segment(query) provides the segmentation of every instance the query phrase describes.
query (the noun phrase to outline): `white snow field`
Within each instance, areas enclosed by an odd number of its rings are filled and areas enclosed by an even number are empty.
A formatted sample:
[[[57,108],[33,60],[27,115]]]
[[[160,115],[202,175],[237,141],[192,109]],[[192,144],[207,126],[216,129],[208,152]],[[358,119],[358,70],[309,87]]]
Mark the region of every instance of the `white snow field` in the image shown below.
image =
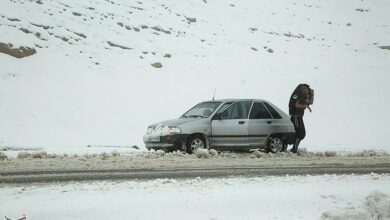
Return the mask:
[[[390,80],[389,74],[390,66],[390,4],[388,0],[331,0],[297,1],[267,0],[226,1],[194,0],[181,1],[167,0],[139,1],[117,0],[106,1],[96,0],[84,1],[62,0],[1,0],[0,5],[0,95],[0,146],[25,147],[40,147],[46,150],[55,149],[79,148],[91,145],[143,146],[142,137],[148,124],[177,117],[198,102],[211,99],[216,88],[216,98],[261,98],[269,100],[286,111],[290,94],[299,83],[309,83],[315,90],[315,104],[312,112],[305,115],[308,136],[301,145],[311,150],[336,150],[388,149],[389,116]],[[35,54],[19,59],[4,53],[11,43],[13,49],[23,46],[35,49]],[[151,64],[159,62],[162,68],[155,68]]]
[[[185,180],[159,179],[150,181],[102,182],[81,182],[57,184],[15,185],[0,188],[0,215],[15,219],[22,214],[26,214],[28,219],[50,220],[75,219],[158,219],[219,220],[240,219],[244,220],[255,219],[313,219],[334,220],[338,219],[349,220],[383,220],[390,219],[390,175],[383,175],[372,174],[360,176],[349,175],[343,176],[309,176],[299,177],[293,176],[254,178],[212,179],[204,179],[198,178]]]
[[[212,152],[205,155],[185,155],[182,161],[180,153],[146,152],[141,139],[149,124],[177,117],[199,102],[211,99],[216,88],[216,98],[256,98],[269,100],[287,112],[287,104],[291,93],[299,83],[309,83],[315,90],[315,102],[313,112],[305,115],[307,134],[301,149],[307,147],[309,159],[323,161],[321,157],[332,157],[328,161],[337,161],[346,153],[346,158],[358,154],[372,162],[380,157],[387,164],[389,145],[387,139],[389,133],[390,91],[390,2],[386,0],[315,0],[311,1],[255,0],[188,0],[184,1],[164,0],[93,0],[85,1],[63,0],[1,0],[0,6],[0,158],[3,170],[39,170],[43,165],[68,168],[90,166],[85,161],[110,166],[113,161],[123,165],[142,167],[154,158],[156,167],[160,162],[195,161],[207,161],[205,166],[220,161],[227,164],[243,160],[259,163],[276,163],[282,160],[299,162],[306,155],[265,155],[258,153],[244,155]],[[79,219],[207,219],[211,220],[242,219],[311,219],[334,220],[343,219],[390,220],[390,176],[386,174],[356,175],[295,176],[250,178],[190,179],[181,180],[159,179],[148,181],[111,181],[16,185],[0,184],[0,217],[19,218],[24,214],[30,219],[44,220]],[[111,155],[106,162],[100,159],[106,155]]]

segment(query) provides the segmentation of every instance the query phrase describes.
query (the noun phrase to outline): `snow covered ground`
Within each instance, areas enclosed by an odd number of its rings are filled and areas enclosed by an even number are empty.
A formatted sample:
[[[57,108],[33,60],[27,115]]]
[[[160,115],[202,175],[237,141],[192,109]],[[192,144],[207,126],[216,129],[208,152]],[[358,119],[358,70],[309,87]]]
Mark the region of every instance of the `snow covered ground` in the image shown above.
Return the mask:
[[[307,137],[301,145],[314,152],[338,150],[356,151],[364,149],[389,150],[387,137],[390,130],[386,123],[390,120],[390,78],[388,74],[390,67],[390,3],[386,0],[334,0],[296,1],[270,0],[263,1],[157,0],[150,1],[108,0],[75,1],[71,0],[2,0],[0,4],[0,147],[11,159],[0,162],[12,168],[14,162],[27,162],[36,170],[43,163],[61,166],[61,159],[14,159],[21,150],[33,150],[39,148],[50,154],[68,155],[67,162],[88,162],[101,164],[118,160],[127,165],[132,155],[138,167],[154,158],[159,162],[181,161],[178,155],[161,155],[144,152],[142,137],[148,124],[171,118],[176,118],[198,102],[211,99],[216,88],[216,98],[261,98],[270,100],[286,112],[289,96],[298,83],[309,83],[315,90],[316,96],[312,114],[306,114]],[[318,176],[175,180],[161,179],[146,182],[138,181],[114,182],[88,182],[34,185],[0,185],[0,216],[16,218],[25,213],[29,219],[289,219],[389,219],[390,176],[373,174],[360,176]],[[273,159],[248,154],[244,160],[259,163],[272,163],[285,160],[298,162],[306,156],[277,157]],[[243,159],[236,155],[222,154],[202,161],[221,161],[227,164]],[[23,46],[36,53],[22,59],[7,55],[21,52],[15,49]],[[92,155],[114,151],[121,153],[121,157],[104,160]],[[201,161],[194,155],[185,155],[184,161]],[[313,155],[311,159],[321,161],[321,155]],[[152,67],[153,63],[161,63],[161,68]],[[388,161],[387,153],[382,159]]]
[[[139,170],[155,170],[206,169],[216,169],[220,168],[227,169],[264,168],[281,170],[296,167],[330,166],[335,165],[349,167],[353,166],[364,167],[373,169],[373,166],[382,167],[390,165],[390,153],[383,151],[341,152],[310,152],[300,149],[299,155],[288,152],[288,153],[269,154],[262,152],[256,151],[252,153],[239,153],[223,152],[219,153],[213,150],[198,151],[194,154],[188,154],[181,152],[164,153],[163,151],[151,152],[136,152],[128,154],[122,154],[118,151],[97,153],[73,154],[49,154],[45,152],[21,152],[16,156],[4,154],[0,152],[0,172],[10,173],[17,172],[48,171],[103,170],[124,170],[128,172]]]
[[[36,54],[19,59],[0,52],[0,146],[41,147],[48,149],[80,148],[89,145],[103,145],[142,146],[142,136],[148,124],[171,118],[176,118],[198,102],[211,99],[216,87],[216,98],[262,98],[270,100],[286,111],[289,96],[297,84],[303,82],[310,84],[317,91],[313,114],[306,114],[307,139],[301,144],[311,150],[335,150],[388,149],[388,142],[385,137],[390,133],[386,122],[390,121],[390,106],[387,101],[390,97],[390,79],[388,74],[390,67],[389,45],[390,25],[390,3],[386,0],[325,0],[289,2],[279,0],[215,1],[197,0],[179,1],[169,0],[139,1],[117,0],[105,1],[95,0],[87,1],[58,0],[44,1],[5,0],[0,2],[0,43],[18,48],[22,46],[35,48]],[[154,68],[151,63],[161,62],[162,68]]]
[[[22,213],[26,214],[28,219],[50,220],[73,219],[180,219],[206,219],[211,220],[248,219],[311,219],[334,220],[340,219],[367,220],[383,220],[390,219],[390,175],[383,175],[372,174],[360,176],[349,175],[337,176],[332,175],[299,177],[293,176],[257,178],[248,178],[204,179],[199,178],[183,180],[165,179],[159,179],[150,181],[102,182],[82,182],[58,184],[13,185],[0,188],[0,216],[6,216],[12,218],[20,217]]]

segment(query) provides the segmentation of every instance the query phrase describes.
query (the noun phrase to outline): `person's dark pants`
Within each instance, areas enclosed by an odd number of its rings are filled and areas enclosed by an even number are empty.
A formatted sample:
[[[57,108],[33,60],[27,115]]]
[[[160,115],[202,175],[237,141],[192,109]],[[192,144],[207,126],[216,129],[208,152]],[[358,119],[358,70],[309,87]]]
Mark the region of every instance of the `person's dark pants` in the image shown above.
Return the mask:
[[[291,120],[294,125],[296,133],[295,136],[294,144],[292,149],[290,150],[295,153],[297,152],[300,141],[304,139],[306,135],[305,127],[304,125],[303,118],[302,116],[292,115],[291,118]]]

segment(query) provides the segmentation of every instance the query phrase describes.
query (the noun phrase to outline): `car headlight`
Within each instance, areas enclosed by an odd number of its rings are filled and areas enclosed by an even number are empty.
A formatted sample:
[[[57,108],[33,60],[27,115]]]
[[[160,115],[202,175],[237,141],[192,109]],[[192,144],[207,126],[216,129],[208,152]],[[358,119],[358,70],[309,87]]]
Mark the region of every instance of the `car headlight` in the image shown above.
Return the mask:
[[[153,131],[153,127],[148,127],[146,133],[149,134]]]
[[[169,126],[168,129],[168,133],[170,134],[174,134],[181,133],[181,129],[179,127],[173,126]]]

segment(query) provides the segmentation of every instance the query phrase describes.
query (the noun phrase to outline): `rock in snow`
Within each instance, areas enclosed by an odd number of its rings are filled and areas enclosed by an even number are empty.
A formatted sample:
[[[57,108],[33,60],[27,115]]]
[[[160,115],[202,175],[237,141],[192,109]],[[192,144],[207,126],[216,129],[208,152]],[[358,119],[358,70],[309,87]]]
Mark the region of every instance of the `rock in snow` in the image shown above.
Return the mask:
[[[154,62],[156,63],[152,63],[151,65],[156,68],[161,68],[162,66],[163,65],[159,62]]]

